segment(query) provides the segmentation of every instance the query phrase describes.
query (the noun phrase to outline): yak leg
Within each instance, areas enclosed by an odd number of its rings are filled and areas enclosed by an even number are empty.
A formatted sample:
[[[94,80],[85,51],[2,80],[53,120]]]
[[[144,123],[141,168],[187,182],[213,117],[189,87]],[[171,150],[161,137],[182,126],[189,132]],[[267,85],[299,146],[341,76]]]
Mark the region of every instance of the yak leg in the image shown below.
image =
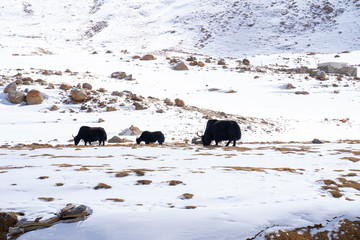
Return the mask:
[[[233,140],[233,146],[236,146],[236,140]]]
[[[230,146],[229,145],[232,140],[229,140],[226,145],[226,146]]]
[[[219,142],[218,141],[214,141],[216,142],[216,145],[217,147]]]

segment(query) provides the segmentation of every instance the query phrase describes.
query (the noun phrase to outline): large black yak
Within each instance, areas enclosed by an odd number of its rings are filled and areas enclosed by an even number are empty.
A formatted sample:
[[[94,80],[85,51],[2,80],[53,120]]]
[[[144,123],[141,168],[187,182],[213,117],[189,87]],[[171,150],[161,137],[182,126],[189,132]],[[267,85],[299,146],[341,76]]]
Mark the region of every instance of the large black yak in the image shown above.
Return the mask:
[[[228,140],[227,144],[225,145],[228,146],[232,140],[233,142],[233,146],[236,146],[236,141],[241,139],[241,131],[239,126],[237,122],[228,120],[208,120],[206,127],[205,132],[203,136],[201,136],[203,145],[205,146],[210,145],[213,140],[215,140],[217,147],[219,142],[223,141]]]
[[[136,139],[137,144],[139,144],[143,141],[147,144],[153,143],[157,141],[161,146],[165,139],[164,134],[160,131],[151,132],[147,131],[144,131],[139,138]]]
[[[80,140],[84,140],[86,146],[88,142],[91,146],[91,142],[98,141],[99,141],[99,145],[104,145],[106,140],[107,140],[107,135],[103,127],[94,127],[82,126],[79,130],[78,134],[75,138],[74,136],[74,144],[77,145],[79,144]]]

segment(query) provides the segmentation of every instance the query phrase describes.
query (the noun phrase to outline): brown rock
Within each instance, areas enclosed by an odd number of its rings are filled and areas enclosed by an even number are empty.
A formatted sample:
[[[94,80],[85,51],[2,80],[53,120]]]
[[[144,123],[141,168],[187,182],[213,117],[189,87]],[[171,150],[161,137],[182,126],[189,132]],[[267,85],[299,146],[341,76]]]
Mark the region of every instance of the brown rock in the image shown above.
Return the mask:
[[[226,63],[224,59],[220,59],[217,64],[220,65],[226,65]]]
[[[135,106],[135,110],[143,110],[146,108],[144,106],[137,102],[134,102],[133,105]]]
[[[83,83],[82,86],[82,88],[89,90],[92,90],[92,85],[88,83]]]
[[[26,96],[26,103],[29,105],[41,104],[43,102],[44,98],[44,97],[41,93],[40,91],[36,90],[32,90],[28,92]]]
[[[197,64],[199,67],[204,67],[205,65],[202,61],[198,61]]]
[[[112,78],[123,79],[127,76],[125,72],[115,72],[111,74],[111,76]]]
[[[14,227],[18,221],[17,216],[14,212],[0,212],[0,232],[7,232],[9,231],[9,227]]]
[[[50,109],[50,111],[55,111],[59,109],[60,108],[56,105],[53,105]]]
[[[177,63],[173,66],[173,70],[181,70],[179,71],[184,70],[188,70],[188,68],[184,62],[181,62]]]
[[[125,141],[117,136],[115,136],[113,137],[107,141],[109,142],[107,143],[121,143]]]
[[[295,87],[290,83],[288,83],[285,88],[288,89],[294,89]]]
[[[4,92],[5,93],[11,92],[12,91],[16,91],[17,87],[17,84],[14,82],[13,82],[9,84],[5,87]]]
[[[18,104],[22,103],[25,99],[26,96],[24,92],[20,91],[12,91],[8,92],[8,97],[11,103]]]
[[[169,106],[175,105],[174,104],[170,99],[166,98],[164,101],[164,103]]]
[[[316,74],[316,79],[320,80],[324,81],[322,80],[327,80],[327,76],[325,72],[323,71],[318,71]]]
[[[72,88],[72,86],[68,84],[64,83],[60,85],[60,89],[64,90],[68,90]]]
[[[184,107],[185,105],[184,101],[180,99],[175,99],[175,105],[179,107]]]
[[[155,57],[153,55],[149,54],[146,54],[148,55],[144,55],[143,58],[142,56],[140,60],[155,60]]]
[[[116,108],[112,106],[108,106],[107,109],[108,112],[115,111],[116,111]]]
[[[74,89],[73,91],[72,89],[70,95],[72,100],[75,102],[81,102],[85,100],[86,100],[87,96],[87,95],[83,90],[79,89]]]

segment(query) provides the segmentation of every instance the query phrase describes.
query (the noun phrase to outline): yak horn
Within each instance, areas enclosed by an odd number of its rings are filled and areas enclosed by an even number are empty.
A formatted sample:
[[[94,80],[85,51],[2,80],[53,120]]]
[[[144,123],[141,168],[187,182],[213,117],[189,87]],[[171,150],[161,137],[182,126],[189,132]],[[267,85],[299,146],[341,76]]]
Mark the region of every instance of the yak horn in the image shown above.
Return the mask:
[[[199,137],[203,137],[199,135],[197,131],[196,135]]]
[[[74,137],[76,136],[72,135],[73,138],[76,138]]]

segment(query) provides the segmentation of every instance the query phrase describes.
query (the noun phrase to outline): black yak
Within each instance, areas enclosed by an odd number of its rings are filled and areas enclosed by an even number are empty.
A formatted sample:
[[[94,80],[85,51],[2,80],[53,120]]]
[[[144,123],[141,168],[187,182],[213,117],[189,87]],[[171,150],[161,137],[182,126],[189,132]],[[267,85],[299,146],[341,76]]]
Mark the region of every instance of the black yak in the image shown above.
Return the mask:
[[[136,139],[137,144],[139,144],[143,141],[147,144],[153,143],[157,141],[161,146],[165,139],[165,138],[163,133],[160,131],[151,132],[147,131],[144,131],[139,138]]]
[[[237,122],[228,120],[208,120],[206,127],[205,132],[203,136],[201,136],[203,145],[205,146],[210,145],[213,140],[215,140],[217,147],[219,142],[226,140],[228,140],[227,144],[225,145],[228,146],[232,140],[233,142],[233,146],[236,146],[236,141],[241,139],[241,131],[239,126]]]
[[[88,142],[91,146],[91,142],[95,141],[99,141],[99,145],[105,145],[105,141],[107,140],[107,135],[103,127],[94,127],[82,126],[79,130],[78,134],[75,138],[74,136],[74,144],[77,145],[79,144],[80,140],[84,140],[86,146]]]

